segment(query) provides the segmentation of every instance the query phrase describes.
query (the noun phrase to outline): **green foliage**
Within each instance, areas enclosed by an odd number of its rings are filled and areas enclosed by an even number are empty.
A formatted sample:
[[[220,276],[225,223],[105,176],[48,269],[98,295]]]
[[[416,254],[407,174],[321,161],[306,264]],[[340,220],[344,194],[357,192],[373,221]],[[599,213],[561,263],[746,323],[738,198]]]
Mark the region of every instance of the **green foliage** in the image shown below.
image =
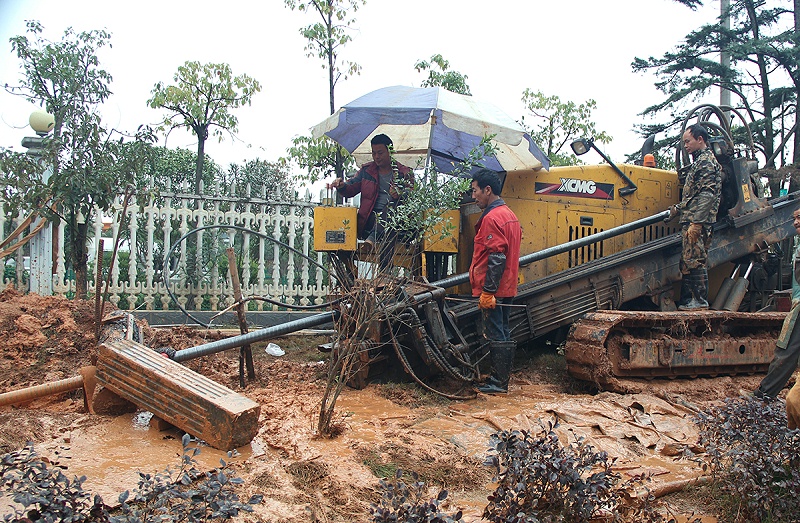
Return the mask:
[[[295,184],[291,174],[286,164],[279,162],[270,162],[258,159],[254,159],[241,166],[236,164],[231,164],[228,171],[220,173],[220,177],[225,186],[235,182],[238,195],[244,195],[248,184],[251,186],[251,194],[266,199],[294,199]]]
[[[600,143],[609,143],[613,140],[607,133],[597,130],[596,125],[591,119],[593,110],[596,109],[596,103],[592,98],[580,104],[570,101],[563,102],[557,95],[548,96],[541,92],[527,89],[523,92],[522,100],[530,114],[532,120],[528,126],[523,115],[522,122],[535,142],[541,146],[550,160],[551,166],[577,165],[582,162],[569,150],[568,144],[575,139],[585,137],[594,137],[594,141]]]
[[[182,438],[183,452],[180,468],[175,471],[169,470],[153,475],[141,473],[138,488],[134,490],[132,498],[128,491],[120,494],[119,501],[123,516],[110,518],[113,523],[145,523],[186,521],[191,522],[200,522],[212,519],[227,520],[238,515],[240,511],[252,512],[252,505],[260,503],[262,499],[261,495],[254,496],[245,503],[240,502],[238,496],[233,490],[235,485],[244,483],[241,479],[230,475],[230,470],[225,460],[220,460],[221,468],[203,473],[197,470],[195,456],[200,453],[199,447],[189,448],[191,437],[187,433]]]
[[[111,74],[100,68],[96,52],[110,43],[110,34],[105,31],[93,31],[76,33],[70,28],[66,29],[60,42],[52,42],[41,37],[43,26],[37,21],[28,20],[25,25],[30,36],[15,36],[10,39],[12,50],[22,62],[23,78],[19,86],[5,86],[7,91],[22,96],[30,102],[38,105],[43,104],[55,119],[55,135],[59,136],[59,126],[70,125],[74,116],[83,117],[87,107],[96,106],[105,101],[111,93],[109,86],[112,80]]]
[[[782,521],[796,521],[800,510],[800,499],[796,496],[800,488],[800,430],[788,430],[784,404],[778,400],[764,401],[754,398],[744,399],[727,399],[722,406],[713,408],[699,414],[696,420],[700,428],[700,443],[706,450],[704,468],[712,472],[713,488],[728,499],[725,517],[720,520],[740,523],[755,521],[775,522]]]
[[[430,61],[425,60],[421,60],[414,64],[414,68],[419,72],[428,71],[428,78],[422,82],[422,87],[435,87],[439,86],[449,91],[469,96],[472,96],[466,81],[468,77],[460,72],[449,70],[449,62],[440,54],[431,55]]]
[[[137,188],[166,188],[168,181],[172,191],[178,190],[186,184],[192,186],[194,181],[197,161],[196,152],[181,148],[170,148],[150,145],[144,155],[145,162],[142,168],[137,173],[135,183]],[[202,179],[205,187],[211,187],[220,174],[222,170],[207,154],[203,163],[203,174]]]
[[[69,266],[75,269],[78,296],[84,296],[86,289],[86,245],[87,233],[85,223],[91,216],[95,205],[104,211],[110,207],[116,195],[133,181],[133,172],[142,163],[136,152],[142,147],[126,147],[101,125],[97,109],[110,95],[111,76],[101,68],[97,56],[99,50],[109,44],[110,35],[106,31],[75,32],[67,28],[61,41],[53,42],[41,37],[42,27],[37,21],[27,21],[28,36],[16,36],[11,39],[12,48],[21,62],[23,77],[19,86],[5,87],[8,91],[45,106],[55,119],[52,138],[44,138],[40,152],[45,165],[52,166],[52,173],[46,182],[32,175],[33,170],[26,167],[17,174],[9,174],[8,163],[21,163],[4,154],[4,177],[19,184],[11,188],[22,196],[17,200],[35,208],[46,202],[60,202],[53,218],[63,220],[67,223]],[[130,140],[144,144],[152,140],[150,129],[140,128]]]
[[[442,224],[441,217],[444,211],[458,208],[471,184],[471,171],[476,167],[481,165],[481,160],[487,156],[493,156],[498,149],[492,142],[493,136],[486,136],[467,156],[463,161],[457,164],[454,170],[446,174],[440,173],[433,167],[426,169],[423,175],[417,177],[413,189],[405,191],[400,203],[387,214],[384,225],[388,230],[403,231],[426,231],[440,227],[444,238],[456,233],[454,224]],[[403,187],[405,180],[399,178],[394,181],[399,187]]]
[[[651,505],[652,498],[632,499],[626,494],[629,489],[640,486],[646,478],[636,477],[622,483],[620,475],[612,470],[612,463],[605,452],[597,452],[580,437],[568,446],[563,446],[554,430],[556,426],[551,423],[543,426],[544,436],[538,437],[526,431],[502,431],[492,435],[490,454],[485,463],[497,472],[495,479],[497,487],[490,497],[482,517],[494,523],[536,523],[543,522],[586,523],[615,514],[615,521],[663,523],[664,519]]]
[[[674,49],[659,57],[635,58],[631,65],[634,72],[652,72],[659,78],[655,85],[665,95],[665,99],[645,109],[643,115],[664,115],[668,118],[660,127],[666,131],[672,128],[682,120],[682,110],[688,102],[697,101],[717,87],[727,89],[731,94],[733,106],[744,110],[756,124],[756,145],[768,160],[774,158],[776,138],[788,130],[797,116],[796,102],[800,93],[800,70],[797,66],[798,41],[796,31],[797,15],[788,4],[768,6],[765,0],[741,0],[730,2],[730,29],[715,21],[689,33]],[[800,138],[795,135],[794,162],[800,161]],[[720,63],[719,50],[725,49],[730,64]],[[774,125],[789,124],[779,133],[775,132]],[[702,2],[695,0],[682,2],[691,7]],[[781,95],[773,95],[774,86],[779,86]],[[642,135],[652,134],[652,130],[641,129]],[[780,85],[788,81],[790,88]]]
[[[339,48],[351,41],[350,29],[356,20],[349,15],[356,12],[367,0],[309,0],[305,1],[289,0],[284,0],[286,6],[292,10],[297,9],[303,12],[315,11],[321,21],[307,26],[300,29],[300,33],[307,41],[306,50],[307,56],[320,58],[324,63],[323,68],[327,69],[329,73],[331,98],[331,115],[334,111],[333,100],[333,92],[337,81],[341,78],[345,79],[359,73],[361,68],[357,63],[341,60],[339,56]]]
[[[18,506],[13,508],[13,512],[4,515],[4,521],[22,521],[25,516],[30,521],[53,522],[70,521],[75,522],[108,521],[108,513],[100,495],[92,498],[91,494],[83,489],[82,485],[86,480],[85,476],[69,479],[57,464],[51,465],[36,454],[30,442],[23,449],[3,455],[0,461],[0,493],[4,498],[13,500]]]
[[[40,181],[44,172],[44,165],[34,157],[30,155],[0,148],[0,184],[2,184],[3,193],[2,197],[7,209],[14,213],[29,206],[37,207],[49,201],[50,192],[48,187]]]
[[[287,166],[293,161],[307,172],[301,178],[311,183],[333,176],[337,178],[337,164],[343,173],[355,168],[355,160],[345,149],[326,136],[315,139],[308,136],[298,136],[293,139],[293,146],[287,149],[288,156],[280,159],[282,165]]]
[[[370,511],[373,523],[409,523],[418,522],[441,523],[450,523],[461,520],[463,514],[460,510],[453,514],[447,514],[440,511],[440,504],[447,499],[448,493],[445,489],[440,491],[435,499],[427,499],[427,485],[421,481],[416,473],[411,473],[413,483],[407,484],[402,480],[403,471],[398,469],[395,474],[393,480],[380,480],[379,484],[382,492],[382,497],[379,503],[371,504]]]
[[[191,437],[187,434],[182,437],[183,452],[179,468],[175,471],[168,469],[155,475],[140,473],[138,487],[131,493],[126,491],[119,495],[119,507],[113,510],[104,503],[101,497],[84,490],[82,486],[86,480],[85,476],[71,480],[62,472],[65,467],[38,457],[30,443],[21,450],[4,455],[0,463],[0,495],[7,496],[18,504],[13,513],[4,515],[4,521],[23,521],[26,516],[29,521],[48,522],[109,522],[114,523],[203,522],[214,519],[228,520],[243,512],[253,512],[251,505],[261,503],[262,495],[255,495],[243,504],[234,491],[235,486],[244,483],[241,479],[231,475],[231,469],[224,460],[220,460],[221,467],[208,472],[199,472],[195,458],[200,452],[199,447],[190,448]]]
[[[162,82],[158,82],[151,91],[152,96],[147,102],[150,107],[165,109],[171,113],[164,117],[163,126],[170,129],[184,127],[191,130],[198,137],[197,163],[195,171],[195,190],[198,190],[203,173],[204,152],[205,142],[210,136],[217,136],[221,142],[225,131],[231,134],[238,130],[238,120],[231,110],[250,104],[253,96],[262,89],[260,83],[245,74],[234,76],[230,66],[224,63],[213,63],[201,64],[196,61],[188,61],[181,66],[173,77],[174,85],[166,85]]]
[[[302,12],[316,12],[320,21],[302,28],[300,32],[308,42],[305,48],[308,57],[317,57],[323,61],[323,67],[328,73],[328,88],[330,115],[335,112],[335,89],[339,80],[360,73],[360,67],[357,63],[344,60],[339,55],[340,49],[351,40],[350,30],[356,19],[352,16],[367,0],[284,0],[285,6],[292,10],[297,9]],[[288,149],[289,157],[307,171],[307,180],[313,182],[326,177],[331,170],[335,173],[335,177],[341,177],[354,162],[346,151],[326,138],[315,139],[308,137],[296,137],[293,142],[293,146]]]

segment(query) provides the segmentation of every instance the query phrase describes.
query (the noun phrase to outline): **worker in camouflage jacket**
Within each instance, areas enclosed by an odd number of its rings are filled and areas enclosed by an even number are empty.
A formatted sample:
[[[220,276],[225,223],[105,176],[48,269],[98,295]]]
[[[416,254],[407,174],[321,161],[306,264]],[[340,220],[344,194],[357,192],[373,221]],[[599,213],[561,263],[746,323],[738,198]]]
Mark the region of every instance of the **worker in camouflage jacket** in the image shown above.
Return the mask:
[[[686,170],[681,202],[670,209],[668,220],[680,215],[682,242],[680,270],[683,275],[680,298],[678,304],[679,310],[703,310],[708,308],[708,289],[707,256],[712,234],[712,225],[715,221],[720,202],[722,185],[722,169],[709,146],[709,136],[704,127],[699,124],[688,127],[683,136],[684,147],[693,158],[693,162]]]

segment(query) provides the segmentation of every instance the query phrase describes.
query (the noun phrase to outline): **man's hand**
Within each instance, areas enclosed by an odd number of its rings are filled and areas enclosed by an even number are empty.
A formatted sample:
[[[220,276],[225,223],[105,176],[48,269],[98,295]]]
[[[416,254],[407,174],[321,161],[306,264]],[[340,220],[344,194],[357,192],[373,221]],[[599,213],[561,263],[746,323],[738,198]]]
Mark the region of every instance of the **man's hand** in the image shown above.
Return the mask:
[[[344,185],[344,180],[341,178],[335,178],[329,185],[328,183],[328,188],[334,189],[338,189],[340,187]]]
[[[496,299],[494,295],[483,291],[479,298],[479,309],[494,309],[496,306]]]
[[[687,236],[691,242],[696,242],[700,239],[702,230],[702,225],[698,223],[693,223],[689,225],[687,232]]]
[[[400,196],[395,185],[393,184],[392,184],[389,189],[388,193],[389,195],[393,200],[397,200]]]
[[[679,212],[676,206],[674,205],[673,205],[668,208],[669,214],[664,218],[664,222],[669,222],[671,221],[678,216]]]

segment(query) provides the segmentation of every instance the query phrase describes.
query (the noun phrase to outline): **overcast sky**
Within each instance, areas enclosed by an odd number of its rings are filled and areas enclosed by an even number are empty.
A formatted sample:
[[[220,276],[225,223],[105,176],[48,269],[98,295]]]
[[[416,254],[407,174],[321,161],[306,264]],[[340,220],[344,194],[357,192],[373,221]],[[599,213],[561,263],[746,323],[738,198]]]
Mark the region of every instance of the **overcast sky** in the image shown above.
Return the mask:
[[[450,62],[451,68],[467,75],[473,97],[495,104],[517,121],[526,113],[520,98],[525,87],[579,103],[594,98],[598,107],[593,117],[599,129],[610,133],[615,140],[603,149],[617,162],[642,145],[631,128],[642,119],[636,114],[663,97],[653,86],[654,78],[632,73],[630,65],[635,57],[659,56],[675,47],[689,31],[715,20],[719,9],[717,0],[707,0],[706,7],[695,12],[671,0],[576,0],[556,2],[540,0],[496,0],[490,3],[471,0],[369,0],[357,13],[353,40],[342,51],[342,57],[362,65],[362,74],[340,82],[336,90],[336,108],[370,91],[390,85],[419,86],[425,76],[413,70],[414,62],[440,52]],[[251,106],[237,110],[240,142],[208,140],[205,151],[220,165],[257,158],[273,161],[284,154],[293,136],[303,134],[329,114],[327,75],[319,59],[306,57],[299,28],[317,21],[311,14],[289,11],[281,0],[219,2],[172,0],[126,2],[75,0],[0,0],[0,45],[5,46],[0,63],[0,84],[18,84],[21,72],[7,39],[24,33],[27,18],[41,21],[46,38],[59,40],[69,25],[76,31],[107,29],[114,47],[101,53],[101,65],[113,75],[112,95],[103,111],[105,124],[126,131],[157,122],[160,113],[145,104],[156,81],[171,82],[178,66],[189,60],[230,63],[234,74],[245,73],[261,82],[262,91],[256,95]],[[0,95],[0,146],[21,150],[20,139],[31,132],[26,123],[34,106],[2,91]],[[166,146],[196,148],[196,140],[191,134],[173,132]],[[718,103],[717,91],[704,101]],[[585,156],[588,164],[601,161]]]

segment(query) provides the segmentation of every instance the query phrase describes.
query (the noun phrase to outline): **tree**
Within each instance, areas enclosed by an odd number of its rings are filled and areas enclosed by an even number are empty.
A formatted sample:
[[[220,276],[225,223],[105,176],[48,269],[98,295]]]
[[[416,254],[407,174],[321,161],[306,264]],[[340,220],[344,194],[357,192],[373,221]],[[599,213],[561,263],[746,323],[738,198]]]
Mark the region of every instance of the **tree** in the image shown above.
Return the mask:
[[[230,65],[222,63],[218,64],[210,63],[203,65],[196,61],[187,61],[184,65],[180,66],[173,79],[176,85],[166,85],[162,82],[158,82],[151,91],[152,97],[147,103],[150,107],[165,109],[172,112],[164,120],[164,125],[171,130],[178,127],[188,128],[198,137],[197,160],[195,172],[195,191],[199,194],[205,158],[205,142],[211,134],[222,140],[224,135],[223,130],[233,135],[238,129],[238,120],[230,110],[251,104],[252,97],[262,89],[260,83],[245,74],[234,77]]]
[[[168,180],[171,190],[179,190],[185,183],[194,184],[195,180],[197,160],[196,152],[187,149],[148,145],[147,150],[142,156],[146,159],[143,166],[137,172],[136,186],[140,188],[144,187],[165,188]],[[212,186],[222,170],[207,154],[203,162],[203,172],[202,179],[205,186]]]
[[[344,60],[339,55],[340,48],[352,40],[349,30],[356,20],[352,16],[361,6],[366,4],[366,0],[283,0],[288,9],[316,13],[320,21],[300,29],[300,33],[306,38],[307,42],[305,49],[308,57],[316,57],[321,59],[328,74],[329,100],[330,115],[336,111],[335,98],[335,88],[338,82],[360,72],[361,68],[357,63]],[[294,160],[302,167],[308,169],[308,179],[313,182],[317,180],[320,174],[330,171],[324,166],[331,166],[336,177],[342,177],[348,163],[352,166],[352,160],[348,161],[348,153],[342,148],[326,137],[315,139],[308,137],[299,137],[294,140],[294,146],[288,150],[289,158]]]
[[[245,165],[231,164],[227,172],[220,175],[225,185],[236,182],[237,193],[243,194],[249,184],[252,194],[267,199],[277,199],[294,198],[295,185],[290,172],[285,164],[271,162],[257,159],[246,162]]]
[[[326,136],[314,139],[310,136],[297,136],[292,140],[293,145],[287,149],[287,156],[278,160],[282,165],[287,166],[293,161],[307,172],[302,178],[312,183],[330,177],[342,177],[343,173],[347,172],[355,166],[355,159],[342,147]]]
[[[456,93],[471,96],[471,93],[466,81],[468,77],[460,72],[449,70],[449,62],[440,54],[431,55],[430,61],[422,60],[418,61],[414,66],[418,72],[428,71],[428,78],[422,83],[422,87],[442,87],[447,90]]]
[[[525,116],[522,122],[535,142],[544,147],[544,151],[550,160],[551,166],[575,165],[579,163],[578,159],[572,152],[562,152],[565,146],[573,140],[582,137],[593,137],[595,142],[608,143],[613,139],[607,133],[597,130],[596,125],[591,119],[592,112],[596,107],[596,103],[592,98],[580,104],[570,101],[562,102],[558,95],[548,96],[539,91],[533,91],[527,88],[523,93],[522,100],[528,110],[533,117],[532,125],[525,126]]]
[[[109,43],[110,35],[104,31],[75,32],[69,27],[59,42],[43,39],[41,23],[34,21],[27,21],[28,36],[16,36],[10,39],[13,50],[21,61],[23,76],[19,86],[6,86],[6,90],[44,107],[54,116],[55,122],[52,137],[44,140],[44,162],[53,166],[53,173],[46,182],[37,177],[17,178],[24,184],[16,188],[29,205],[57,203],[52,219],[65,221],[68,237],[66,259],[76,274],[76,297],[85,297],[87,289],[87,224],[96,206],[102,210],[108,210],[119,192],[133,179],[129,167],[137,163],[129,157],[124,162],[121,142],[112,138],[112,133],[101,125],[97,109],[110,95],[111,76],[99,66],[97,51]],[[133,139],[141,141],[148,141],[148,129],[142,129]],[[14,156],[5,155],[6,165]]]
[[[631,66],[635,72],[653,71],[659,79],[655,86],[666,95],[666,99],[645,109],[641,114],[652,115],[670,112],[670,119],[664,123],[638,127],[643,135],[668,130],[683,119],[680,110],[688,101],[698,99],[714,87],[726,89],[736,97],[735,107],[745,110],[753,122],[754,139],[768,166],[774,166],[776,133],[775,122],[796,120],[796,105],[800,91],[800,62],[798,58],[798,0],[794,0],[794,9],[782,6],[768,8],[766,0],[733,0],[729,8],[730,30],[720,23],[707,24],[688,34],[675,51],[667,52],[661,58],[635,59]],[[795,132],[794,162],[800,161],[800,142]],[[721,50],[730,57],[730,65],[721,64],[718,59]],[[692,8],[703,3],[699,0],[676,0]],[[788,81],[791,86],[774,87]],[[794,24],[788,23],[792,14]]]

